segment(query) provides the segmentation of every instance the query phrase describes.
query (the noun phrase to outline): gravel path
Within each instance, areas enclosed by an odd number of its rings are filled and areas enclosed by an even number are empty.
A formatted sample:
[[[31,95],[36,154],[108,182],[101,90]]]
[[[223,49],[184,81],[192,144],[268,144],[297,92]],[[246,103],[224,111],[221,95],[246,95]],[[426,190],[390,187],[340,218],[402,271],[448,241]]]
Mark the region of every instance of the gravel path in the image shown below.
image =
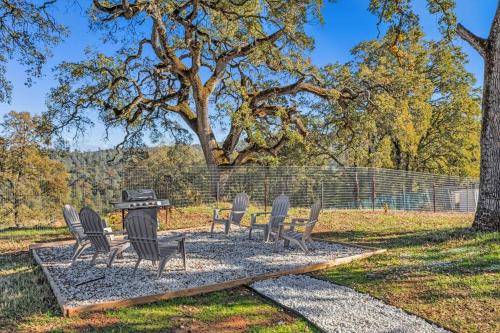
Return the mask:
[[[359,293],[352,289],[309,277],[305,275],[290,275],[275,279],[259,281],[251,285],[253,289],[281,304],[298,312],[326,332],[347,333],[353,332],[360,333],[412,333],[416,332],[423,333],[445,333],[449,331],[429,323],[423,319],[409,314],[398,308],[386,304],[368,295]]]
[[[169,261],[161,278],[156,278],[157,270],[150,261],[142,262],[135,276],[132,273],[137,256],[131,247],[126,251],[123,258],[118,258],[111,269],[106,268],[104,255],[99,257],[95,266],[90,265],[91,250],[87,250],[74,266],[70,266],[71,246],[37,249],[36,251],[55,283],[66,305],[70,307],[158,294],[187,288],[198,287],[273,272],[280,271],[333,260],[339,258],[364,253],[362,249],[342,245],[323,242],[312,242],[311,247],[312,251],[306,255],[300,249],[293,247],[285,249],[282,245],[266,244],[261,241],[262,235],[257,233],[253,240],[249,240],[247,230],[232,231],[228,237],[219,231],[212,236],[206,231],[194,231],[186,233],[187,271],[183,271],[180,256],[175,257]],[[103,278],[91,283],[81,285],[77,284],[101,277]],[[177,233],[167,233],[172,236]]]

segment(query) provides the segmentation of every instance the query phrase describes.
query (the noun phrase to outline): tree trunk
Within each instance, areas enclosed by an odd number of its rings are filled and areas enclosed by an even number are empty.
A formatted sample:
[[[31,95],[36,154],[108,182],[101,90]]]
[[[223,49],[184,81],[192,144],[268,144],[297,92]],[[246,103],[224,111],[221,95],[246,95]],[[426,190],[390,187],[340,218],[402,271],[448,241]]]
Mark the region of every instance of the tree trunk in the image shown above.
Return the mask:
[[[197,100],[196,104],[197,112],[197,133],[209,173],[210,183],[210,190],[213,198],[219,201],[221,192],[224,188],[231,171],[227,166],[230,162],[216,140],[211,127],[208,116],[208,100],[201,96]]]
[[[230,178],[235,168],[232,167],[216,165],[207,165],[208,169],[210,186],[210,191],[211,195],[216,202],[223,201],[227,199],[232,200],[226,196],[230,193],[229,183]]]
[[[226,157],[216,140],[211,127],[208,115],[208,98],[202,94],[197,95],[199,96],[195,96],[197,129],[196,133],[199,139],[206,163],[209,168],[215,168],[228,162]]]
[[[22,225],[20,218],[20,205],[19,201],[16,196],[16,198],[14,200],[13,210],[14,216],[14,220],[15,226],[18,230],[19,229],[23,226]]]
[[[500,230],[500,44],[498,40],[490,40],[489,47],[485,59],[484,92],[483,91],[482,112],[481,149],[479,198],[473,227],[480,230]]]
[[[459,23],[457,27],[457,32],[461,38],[468,42],[483,58],[485,62],[482,108],[480,180],[478,203],[473,227],[478,230],[500,230],[500,1],[498,1],[496,12],[491,27],[488,38],[482,38],[476,35]]]

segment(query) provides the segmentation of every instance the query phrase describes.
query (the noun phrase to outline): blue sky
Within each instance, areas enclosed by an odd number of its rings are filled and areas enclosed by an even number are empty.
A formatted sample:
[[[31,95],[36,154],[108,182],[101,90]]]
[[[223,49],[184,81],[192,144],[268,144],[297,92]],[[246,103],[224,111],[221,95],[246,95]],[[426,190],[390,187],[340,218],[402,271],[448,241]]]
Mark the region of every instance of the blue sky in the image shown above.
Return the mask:
[[[28,111],[35,114],[39,114],[45,110],[45,99],[49,89],[55,85],[52,68],[62,61],[77,61],[82,59],[84,55],[83,50],[88,47],[104,50],[99,36],[89,30],[87,18],[85,12],[87,1],[82,1],[82,8],[74,7],[70,10],[59,8],[56,15],[60,22],[69,27],[71,34],[65,42],[53,50],[54,56],[45,66],[44,77],[37,80],[32,87],[26,87],[24,69],[15,63],[9,64],[7,75],[14,85],[12,104],[0,104],[0,117],[11,110],[20,111]],[[350,49],[362,41],[377,38],[376,19],[366,11],[368,0],[338,0],[335,4],[327,3],[323,9],[323,14],[325,22],[322,26],[318,23],[307,27],[307,31],[314,37],[316,46],[311,56],[314,63],[319,66],[335,62],[345,62],[350,60]],[[457,0],[457,7],[456,11],[458,20],[475,33],[481,36],[487,36],[498,0]],[[95,127],[89,130],[88,135],[73,143],[73,147],[84,150],[112,147],[120,140],[121,133],[117,131],[111,132],[111,141],[104,141],[104,131],[101,124],[97,123]],[[421,15],[421,21],[428,38],[436,39],[440,38],[435,17],[425,14],[425,0],[415,0],[415,8]],[[469,56],[468,70],[476,76],[478,85],[482,85],[483,67],[483,62],[480,56],[464,42],[457,39],[456,43],[461,46]]]

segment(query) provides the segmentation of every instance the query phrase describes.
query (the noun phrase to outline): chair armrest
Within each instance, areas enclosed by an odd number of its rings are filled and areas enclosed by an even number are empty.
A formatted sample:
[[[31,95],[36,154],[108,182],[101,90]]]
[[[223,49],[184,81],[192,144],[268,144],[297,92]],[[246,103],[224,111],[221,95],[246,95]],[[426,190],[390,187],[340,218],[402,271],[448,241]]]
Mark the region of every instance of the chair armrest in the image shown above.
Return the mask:
[[[235,215],[239,215],[240,214],[242,215],[246,212],[244,211],[233,211],[231,210],[230,214],[226,217],[219,216],[219,214],[214,214],[214,218],[213,218],[215,222],[223,222],[232,221],[235,217]]]
[[[215,220],[219,219],[219,214],[220,212],[225,211],[232,210],[229,208],[214,208],[213,211],[213,219]]]
[[[82,225],[72,225],[72,226],[68,228],[71,231],[75,231],[82,230],[82,231],[84,230]]]
[[[270,214],[272,212],[257,212],[252,214],[253,216],[266,215]]]
[[[305,222],[309,220],[306,218],[291,218],[291,221],[294,222],[294,221],[297,222]]]
[[[214,211],[219,211],[217,212],[223,211],[227,211],[232,209],[230,208],[214,208]]]
[[[129,239],[125,237],[123,238],[115,238],[111,241],[113,246],[117,246],[122,245],[128,243],[129,243]]]
[[[313,223],[311,222],[292,222],[294,221],[286,223],[282,223],[282,225],[286,225],[300,227],[307,226]]]
[[[268,215],[271,213],[269,212],[256,212],[258,213],[253,213],[251,216],[251,225],[257,224],[257,217],[263,215]]]
[[[295,231],[295,228],[298,227],[307,227],[313,225],[314,225],[315,221],[307,222],[299,222],[291,220],[293,221],[288,223],[284,222],[285,223],[280,224],[280,232],[293,231]],[[285,228],[287,225],[288,229],[286,231]]]

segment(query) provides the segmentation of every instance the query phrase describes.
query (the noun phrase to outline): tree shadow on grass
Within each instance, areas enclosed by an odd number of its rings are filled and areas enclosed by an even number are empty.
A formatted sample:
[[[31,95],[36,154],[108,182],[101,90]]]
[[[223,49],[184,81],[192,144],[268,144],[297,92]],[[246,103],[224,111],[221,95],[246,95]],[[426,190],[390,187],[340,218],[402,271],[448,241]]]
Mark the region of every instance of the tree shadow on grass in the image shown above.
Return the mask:
[[[477,239],[481,235],[485,235],[470,228],[452,228],[454,229],[434,230],[425,230],[413,232],[388,232],[380,231],[376,232],[368,231],[331,231],[315,233],[314,236],[333,241],[337,240],[339,241],[357,243],[365,245],[387,248],[389,249],[412,246],[421,246],[431,244],[438,244],[447,242],[451,240],[462,240],[464,241]]]
[[[306,332],[307,324],[288,312],[282,310],[274,304],[245,288],[233,288],[227,290],[191,297],[185,297],[114,311],[113,313],[123,319],[118,325],[105,328],[103,331],[112,331],[118,328],[122,331],[127,332],[145,331],[150,332],[217,332],[221,333],[238,332],[244,332],[254,329],[275,327],[282,329],[287,326],[296,327],[294,331]],[[140,313],[152,312],[160,314],[151,322],[146,322],[141,318]],[[171,314],[172,307],[177,310],[177,314]],[[308,331],[315,332],[311,327]]]
[[[22,268],[23,271],[27,269],[32,270],[36,264],[31,257],[28,251],[19,251],[17,252],[12,252],[5,254],[0,254],[0,276],[5,276],[10,275],[9,271],[13,270],[15,274],[17,269]]]
[[[389,249],[386,255],[373,257],[365,261],[325,271],[319,275],[342,284],[370,285],[389,282],[397,284],[407,281],[411,283],[418,283],[430,280],[446,284],[448,280],[463,277],[462,282],[470,278],[480,278],[486,274],[499,272],[498,257],[493,254],[495,246],[500,242],[499,232],[479,233],[469,228],[454,228],[441,230],[426,230],[415,232],[373,232],[367,231],[325,232],[316,234],[317,237],[333,241],[338,240]],[[482,294],[476,293],[478,297],[497,297],[494,292],[486,291]],[[453,298],[453,293],[448,297]]]
[[[297,329],[290,331],[298,331],[305,332],[306,324],[297,318],[268,303],[257,295],[243,288],[235,288],[192,297],[184,297],[137,306],[103,312],[82,314],[78,317],[67,319],[49,324],[51,332],[87,331],[112,332],[212,332],[226,333],[233,332],[245,332],[249,330],[258,328],[288,325]],[[21,326],[30,328],[36,318],[26,318]]]
[[[25,318],[36,314],[61,315],[55,298],[46,279],[41,270],[27,252],[8,254],[0,256],[0,267],[3,272],[13,270],[1,276],[0,288],[2,297],[0,301],[0,327],[4,327],[7,330],[11,329],[14,331],[17,324]]]

